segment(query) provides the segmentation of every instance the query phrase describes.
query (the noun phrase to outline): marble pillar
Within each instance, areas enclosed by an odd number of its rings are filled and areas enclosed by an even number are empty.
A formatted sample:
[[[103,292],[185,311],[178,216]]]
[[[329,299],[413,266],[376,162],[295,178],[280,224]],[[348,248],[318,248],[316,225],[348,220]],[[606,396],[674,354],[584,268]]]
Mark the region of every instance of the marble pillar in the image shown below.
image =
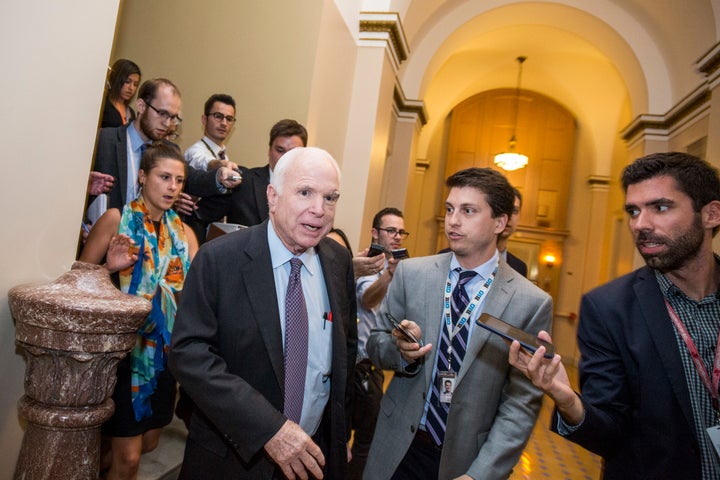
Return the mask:
[[[31,480],[50,479],[78,479],[97,480],[100,457],[100,426],[113,414],[114,406],[111,397],[115,384],[117,363],[129,352],[135,341],[135,333],[151,309],[151,303],[142,298],[123,294],[111,283],[107,270],[99,265],[75,262],[69,271],[50,284],[17,286],[8,293],[10,307],[16,326],[16,345],[26,359],[25,394],[18,403],[19,414],[27,423],[15,471],[15,479]]]

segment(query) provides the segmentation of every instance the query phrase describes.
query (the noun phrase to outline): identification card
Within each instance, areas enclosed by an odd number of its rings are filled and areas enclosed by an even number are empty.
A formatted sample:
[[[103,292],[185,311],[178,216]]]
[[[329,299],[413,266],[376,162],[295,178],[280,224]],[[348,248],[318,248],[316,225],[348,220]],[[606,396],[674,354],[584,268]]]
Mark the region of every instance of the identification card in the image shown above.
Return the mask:
[[[706,431],[713,445],[718,456],[720,457],[720,425],[718,425],[707,428]]]
[[[439,397],[441,403],[450,404],[452,400],[452,396],[454,391],[456,379],[456,373],[449,371],[438,372],[438,383],[437,387],[440,393]]]

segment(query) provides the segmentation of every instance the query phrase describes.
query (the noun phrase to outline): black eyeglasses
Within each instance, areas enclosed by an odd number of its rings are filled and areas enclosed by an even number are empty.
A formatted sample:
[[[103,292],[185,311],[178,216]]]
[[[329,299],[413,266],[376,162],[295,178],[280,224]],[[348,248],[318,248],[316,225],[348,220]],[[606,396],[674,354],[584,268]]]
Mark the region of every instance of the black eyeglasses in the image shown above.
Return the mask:
[[[236,121],[236,117],[235,117],[231,115],[225,115],[219,112],[213,112],[206,115],[210,116],[214,117],[213,118],[219,122],[220,122],[224,119],[229,123],[233,123]]]
[[[403,239],[407,238],[410,234],[410,233],[404,230],[398,230],[394,228],[390,227],[391,228],[384,228],[376,227],[377,230],[381,230],[386,232],[391,236],[398,236],[398,235]]]
[[[157,113],[161,117],[165,120],[169,120],[173,125],[179,125],[183,121],[181,117],[176,114],[174,115],[165,110],[160,110],[151,105],[152,104],[146,101],[144,103]]]

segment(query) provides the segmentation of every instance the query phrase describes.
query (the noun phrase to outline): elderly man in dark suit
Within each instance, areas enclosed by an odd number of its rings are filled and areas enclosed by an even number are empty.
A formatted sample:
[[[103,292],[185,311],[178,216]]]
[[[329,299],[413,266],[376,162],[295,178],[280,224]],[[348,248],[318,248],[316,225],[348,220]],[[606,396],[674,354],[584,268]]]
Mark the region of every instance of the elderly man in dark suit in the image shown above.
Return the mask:
[[[555,401],[556,412],[553,418],[553,430],[604,458],[603,479],[678,479],[695,480],[720,478],[718,411],[718,380],[712,369],[720,359],[718,348],[720,309],[720,258],[713,253],[712,240],[720,227],[720,180],[716,169],[698,158],[682,153],[659,153],[642,157],[625,168],[622,178],[630,230],[647,265],[588,293],[582,299],[577,337],[582,359],[579,366],[581,396],[573,392],[558,354],[551,360],[543,359],[544,347],[540,348],[532,358],[520,352],[517,343],[511,349],[510,362],[522,370]],[[550,340],[549,334],[541,333],[543,339]]]
[[[180,478],[297,478],[346,478],[348,421],[345,409],[347,383],[354,367],[357,339],[356,312],[353,271],[349,251],[325,236],[332,226],[339,192],[339,168],[328,152],[315,148],[296,148],[281,158],[267,191],[270,219],[258,225],[222,236],[203,246],[189,270],[174,327],[169,363],[171,370],[197,406],[191,421]]]

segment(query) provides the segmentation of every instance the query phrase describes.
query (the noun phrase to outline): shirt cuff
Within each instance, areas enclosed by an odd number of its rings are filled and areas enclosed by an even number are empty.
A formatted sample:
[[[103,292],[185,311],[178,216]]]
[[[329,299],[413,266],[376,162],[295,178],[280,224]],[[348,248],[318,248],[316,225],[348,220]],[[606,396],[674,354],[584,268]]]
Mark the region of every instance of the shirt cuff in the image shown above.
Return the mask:
[[[228,190],[220,181],[220,169],[217,169],[215,175],[215,181],[217,189],[219,193],[224,194],[228,192]]]
[[[557,429],[558,433],[562,436],[566,436],[573,433],[581,427],[584,422],[585,418],[585,412],[583,412],[583,417],[577,425],[570,425],[566,423],[562,417],[559,412],[556,412],[557,420]]]

